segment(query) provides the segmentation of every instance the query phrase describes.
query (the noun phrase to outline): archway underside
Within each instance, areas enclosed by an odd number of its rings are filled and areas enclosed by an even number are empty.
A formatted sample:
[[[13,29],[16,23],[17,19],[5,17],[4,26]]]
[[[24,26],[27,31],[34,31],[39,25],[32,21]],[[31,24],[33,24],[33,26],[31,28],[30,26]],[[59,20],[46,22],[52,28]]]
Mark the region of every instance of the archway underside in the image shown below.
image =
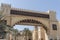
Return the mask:
[[[13,25],[28,25],[37,26],[41,26],[47,31],[48,30],[46,26],[40,22],[32,19],[26,19],[19,21]]]

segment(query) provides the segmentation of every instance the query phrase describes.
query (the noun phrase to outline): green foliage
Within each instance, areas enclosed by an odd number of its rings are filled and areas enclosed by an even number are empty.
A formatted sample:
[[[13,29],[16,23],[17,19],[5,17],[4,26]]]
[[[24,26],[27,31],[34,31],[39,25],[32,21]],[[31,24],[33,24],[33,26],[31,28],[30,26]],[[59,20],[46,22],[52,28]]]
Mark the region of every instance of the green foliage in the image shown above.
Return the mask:
[[[5,36],[9,28],[8,29],[7,23],[6,25],[3,19],[3,21],[1,20],[3,17],[4,16],[0,15],[0,37],[5,38]]]

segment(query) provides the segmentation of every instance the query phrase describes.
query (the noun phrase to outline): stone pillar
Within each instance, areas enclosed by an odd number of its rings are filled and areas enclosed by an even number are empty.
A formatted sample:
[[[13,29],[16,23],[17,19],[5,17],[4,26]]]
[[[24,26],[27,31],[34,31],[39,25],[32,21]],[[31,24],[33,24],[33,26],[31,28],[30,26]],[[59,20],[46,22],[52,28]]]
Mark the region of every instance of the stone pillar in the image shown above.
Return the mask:
[[[41,29],[41,40],[45,40],[45,30],[42,26]]]
[[[45,29],[45,40],[49,40],[48,35]]]
[[[38,40],[38,28],[39,27],[35,26],[34,33],[34,38],[33,36],[34,39],[32,40]]]
[[[38,40],[41,40],[41,27],[39,25],[38,30]]]
[[[8,35],[10,36],[10,40],[12,40],[12,34]]]

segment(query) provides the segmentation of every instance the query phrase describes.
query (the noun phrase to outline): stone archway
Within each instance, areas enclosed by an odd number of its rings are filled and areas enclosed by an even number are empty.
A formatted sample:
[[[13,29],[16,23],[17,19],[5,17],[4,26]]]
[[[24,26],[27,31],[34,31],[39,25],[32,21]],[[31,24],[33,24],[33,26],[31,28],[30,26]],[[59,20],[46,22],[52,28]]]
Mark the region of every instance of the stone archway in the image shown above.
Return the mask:
[[[32,19],[25,19],[21,20],[15,23],[14,25],[17,24],[26,25],[30,25],[41,26],[47,31],[48,29],[42,22]]]
[[[26,25],[34,25],[35,26],[34,29],[35,27],[34,31],[34,35],[33,40],[41,40],[41,39],[45,40],[45,32],[47,35],[46,31],[47,33],[47,27],[42,23],[36,20],[30,19],[23,19],[25,20],[21,20],[14,24],[15,26],[15,24]],[[38,27],[39,26],[41,31],[39,31],[40,33],[41,35],[38,34],[38,30],[39,30]],[[41,38],[39,38],[40,35]],[[39,35],[39,36],[38,37],[38,35]]]
[[[2,14],[4,17],[2,18],[2,20],[6,20],[7,21],[7,25],[9,25],[9,26],[13,26],[14,24],[17,24],[20,23],[19,20],[22,20],[22,19],[34,19],[34,20],[40,20],[37,23],[39,22],[42,23],[40,26],[42,26],[42,28],[44,28],[43,30],[45,30],[46,31],[48,29],[47,33],[48,32],[48,36],[49,38],[48,39],[53,39],[56,38],[56,36],[58,37],[58,39],[60,38],[59,36],[60,36],[59,31],[58,29],[59,29],[58,20],[56,19],[56,12],[55,11],[48,11],[48,12],[39,12],[39,11],[34,11],[34,10],[25,10],[26,9],[12,8],[12,6],[8,4],[2,4],[1,7],[2,10],[1,11]],[[57,28],[57,31],[55,32],[52,30],[52,26],[54,24],[57,25],[58,28]],[[56,35],[58,30],[58,35]],[[28,24],[31,24],[31,23],[28,23]],[[24,23],[27,24],[27,23]],[[56,34],[54,35],[54,34]],[[5,16],[4,15],[5,15]],[[18,21],[18,22],[17,22]],[[17,22],[17,23],[16,22]],[[21,23],[22,24],[22,23]],[[33,23],[34,24],[34,23]],[[38,26],[38,25],[37,26]],[[51,38],[52,37],[52,38]],[[43,39],[42,40],[43,40]]]

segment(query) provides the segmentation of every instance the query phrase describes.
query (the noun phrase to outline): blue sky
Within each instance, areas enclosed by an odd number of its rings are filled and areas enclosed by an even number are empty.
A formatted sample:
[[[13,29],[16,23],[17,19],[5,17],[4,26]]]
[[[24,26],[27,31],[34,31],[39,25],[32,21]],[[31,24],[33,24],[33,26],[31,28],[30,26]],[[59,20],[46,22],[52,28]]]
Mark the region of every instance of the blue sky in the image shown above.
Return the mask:
[[[34,26],[24,25],[15,25],[14,28],[19,30],[23,30],[25,28],[29,28],[30,30],[34,30]]]
[[[56,16],[59,21],[60,19],[60,0],[0,0],[0,4],[3,3],[11,4],[12,7],[20,8],[32,10],[43,11],[53,10],[56,11]]]

